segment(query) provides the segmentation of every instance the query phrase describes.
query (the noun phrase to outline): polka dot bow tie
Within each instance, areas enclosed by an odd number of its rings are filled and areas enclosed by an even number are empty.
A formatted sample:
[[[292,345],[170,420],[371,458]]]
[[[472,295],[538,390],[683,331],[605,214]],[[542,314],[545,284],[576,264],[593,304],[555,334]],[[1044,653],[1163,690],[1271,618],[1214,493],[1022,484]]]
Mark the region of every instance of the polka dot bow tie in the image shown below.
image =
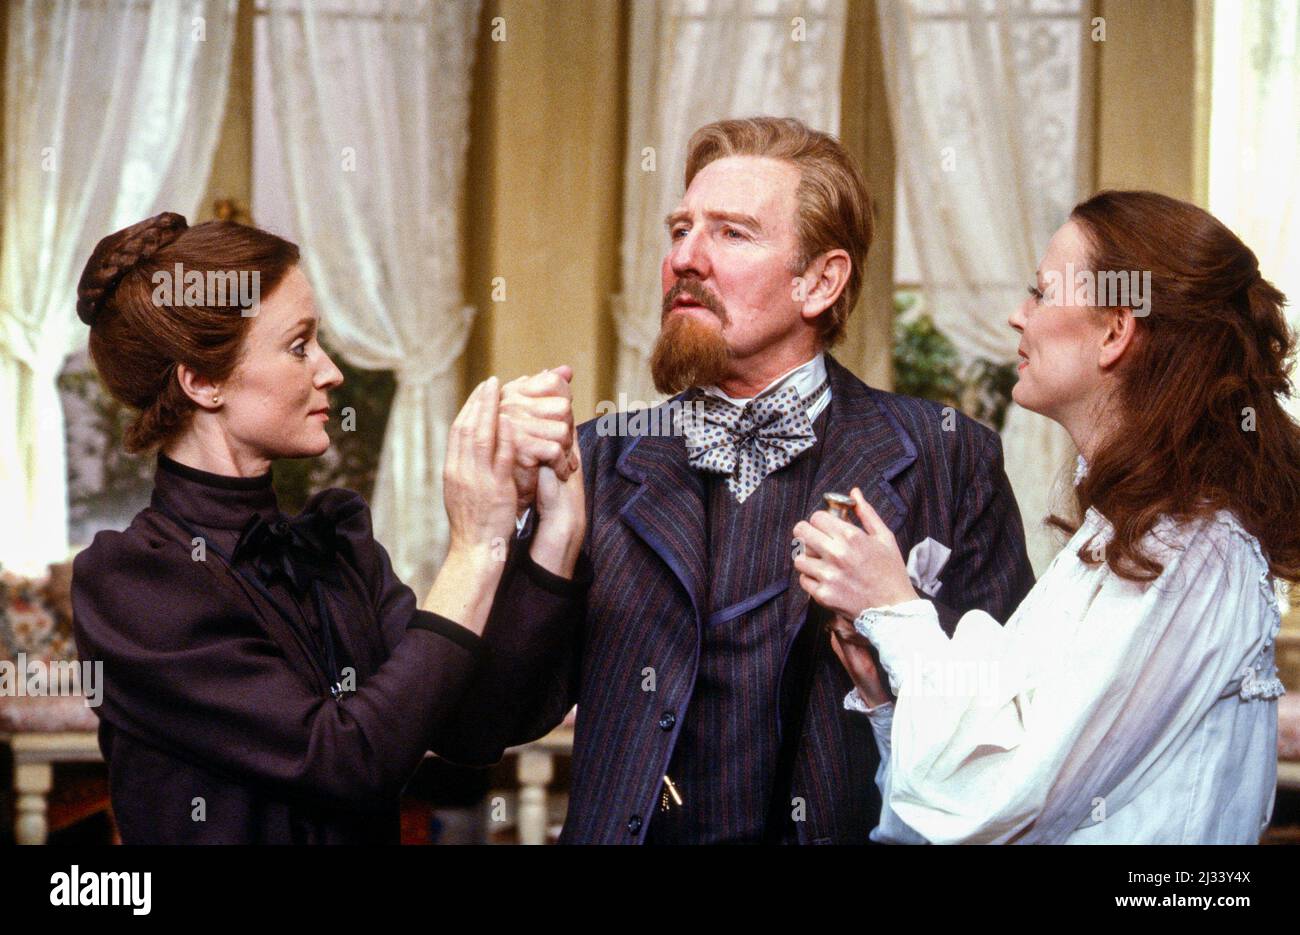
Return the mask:
[[[828,384],[824,383],[802,400],[795,386],[787,386],[773,394],[756,398],[739,407],[723,399],[696,390],[682,411],[681,424],[690,465],[699,470],[726,475],[728,488],[741,504],[752,494],[767,475],[779,470],[815,443],[817,439],[806,410],[826,392]]]

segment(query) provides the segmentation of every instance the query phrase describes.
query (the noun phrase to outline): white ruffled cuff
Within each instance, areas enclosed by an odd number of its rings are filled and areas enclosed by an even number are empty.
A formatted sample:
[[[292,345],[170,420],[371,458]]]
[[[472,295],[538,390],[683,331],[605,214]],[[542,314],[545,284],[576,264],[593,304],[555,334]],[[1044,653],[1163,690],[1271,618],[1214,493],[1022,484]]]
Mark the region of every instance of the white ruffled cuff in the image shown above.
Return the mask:
[[[868,707],[855,688],[845,696],[843,705],[846,710],[862,713],[867,716],[881,756],[887,759],[891,749],[891,735],[895,704],[892,700],[873,707]]]
[[[888,606],[864,609],[854,620],[854,629],[874,645],[889,681],[890,690],[897,696],[900,692],[904,668],[913,659],[926,657],[933,652],[937,641],[948,642],[940,626],[937,612],[932,602],[919,598]]]
[[[857,632],[872,640],[875,629],[884,622],[893,620],[926,618],[935,615],[933,604],[929,600],[919,598],[888,606],[864,609],[854,620],[854,626]]]
[[[894,702],[888,701],[874,707],[869,707],[855,686],[845,697],[843,703],[844,709],[850,711],[878,717],[888,709],[891,716]]]

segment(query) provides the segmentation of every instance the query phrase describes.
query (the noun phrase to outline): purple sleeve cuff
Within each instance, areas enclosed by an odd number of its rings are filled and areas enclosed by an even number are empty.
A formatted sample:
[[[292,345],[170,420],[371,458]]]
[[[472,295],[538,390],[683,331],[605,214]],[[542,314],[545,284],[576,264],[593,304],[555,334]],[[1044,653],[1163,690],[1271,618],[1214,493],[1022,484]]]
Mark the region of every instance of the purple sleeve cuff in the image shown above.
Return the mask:
[[[408,629],[425,629],[443,636],[475,655],[480,654],[484,646],[481,637],[469,629],[449,619],[431,612],[417,609],[408,625]]]

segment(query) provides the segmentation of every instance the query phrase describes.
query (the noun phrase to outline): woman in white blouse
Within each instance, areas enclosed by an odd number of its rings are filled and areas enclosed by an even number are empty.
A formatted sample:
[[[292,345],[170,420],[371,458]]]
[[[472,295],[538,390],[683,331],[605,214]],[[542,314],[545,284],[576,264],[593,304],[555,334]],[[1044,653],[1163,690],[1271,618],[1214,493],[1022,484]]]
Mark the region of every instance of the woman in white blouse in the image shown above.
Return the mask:
[[[1279,404],[1294,340],[1281,313],[1284,297],[1260,275],[1254,254],[1211,215],[1192,205],[1147,192],[1103,192],[1079,205],[1049,244],[1028,299],[1009,319],[1021,336],[1016,403],[1062,423],[1080,450],[1073,497],[1077,522],[1048,518],[1072,537],[1004,627],[979,609],[965,613],[949,640],[931,603],[916,594],[893,535],[855,489],[860,528],[821,511],[793,531],[806,547],[795,563],[810,597],[837,614],[832,645],[856,684],[844,706],[869,718],[881,755],[882,818],[871,839],[890,842],[1255,843],[1270,818],[1276,781],[1277,679],[1272,647],[1281,622],[1273,579],[1300,579],[1300,429]],[[1136,289],[1115,302],[1098,271],[1134,271]]]

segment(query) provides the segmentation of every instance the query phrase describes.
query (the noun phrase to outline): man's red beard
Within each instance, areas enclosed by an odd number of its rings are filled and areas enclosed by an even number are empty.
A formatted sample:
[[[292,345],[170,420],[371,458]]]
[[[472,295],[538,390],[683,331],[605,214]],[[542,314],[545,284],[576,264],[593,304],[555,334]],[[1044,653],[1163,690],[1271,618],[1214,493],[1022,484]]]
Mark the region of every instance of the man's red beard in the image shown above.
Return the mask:
[[[662,393],[672,395],[690,387],[716,385],[725,377],[730,359],[730,351],[720,331],[686,313],[668,314],[663,324],[650,359],[650,367],[655,386]]]

